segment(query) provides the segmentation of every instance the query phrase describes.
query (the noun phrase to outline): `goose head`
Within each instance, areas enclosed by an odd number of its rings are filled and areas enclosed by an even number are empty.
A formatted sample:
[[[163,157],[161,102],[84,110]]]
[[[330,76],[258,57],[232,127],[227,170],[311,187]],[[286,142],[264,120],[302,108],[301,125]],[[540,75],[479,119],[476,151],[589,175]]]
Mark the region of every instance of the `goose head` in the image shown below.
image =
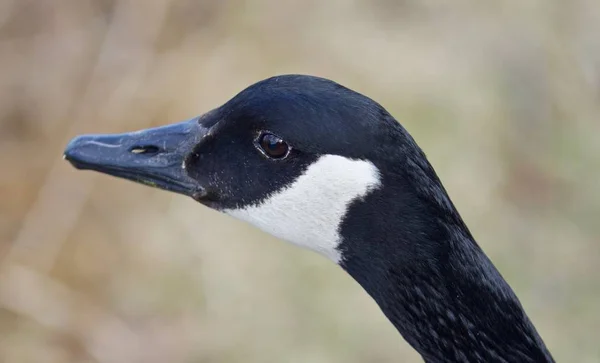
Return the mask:
[[[426,157],[410,135],[381,105],[369,98],[327,79],[301,75],[288,75],[269,78],[250,86],[216,109],[183,122],[124,134],[78,136],[69,143],[63,156],[77,168],[93,170],[188,196],[206,206],[247,222],[281,239],[322,254],[346,270],[373,298],[405,339],[429,362],[553,362],[552,358],[514,293],[475,241],[459,215]]]
[[[65,152],[65,157],[77,168],[94,170],[189,196],[209,207],[249,222],[281,239],[318,251],[338,263],[342,261],[340,227],[351,205],[381,187],[382,158],[395,162],[387,149],[394,145],[390,134],[396,127],[393,119],[385,117],[384,110],[373,101],[327,80],[303,76],[284,76],[268,79],[251,86],[220,107],[199,117],[167,126],[116,135],[83,135],[72,140]]]

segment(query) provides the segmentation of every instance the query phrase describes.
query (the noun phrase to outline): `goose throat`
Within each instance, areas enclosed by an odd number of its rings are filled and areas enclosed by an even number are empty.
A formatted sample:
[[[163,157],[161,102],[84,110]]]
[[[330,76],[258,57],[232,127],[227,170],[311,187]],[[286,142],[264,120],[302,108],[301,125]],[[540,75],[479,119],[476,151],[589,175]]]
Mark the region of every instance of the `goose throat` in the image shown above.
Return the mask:
[[[361,160],[355,160],[335,155],[324,155],[311,164],[294,182],[280,190],[273,193],[258,203],[240,208],[227,209],[222,212],[247,222],[276,237],[320,253],[339,264],[343,257],[338,248],[341,242],[340,227],[352,203],[363,198],[371,192],[381,186],[380,173],[372,162]]]

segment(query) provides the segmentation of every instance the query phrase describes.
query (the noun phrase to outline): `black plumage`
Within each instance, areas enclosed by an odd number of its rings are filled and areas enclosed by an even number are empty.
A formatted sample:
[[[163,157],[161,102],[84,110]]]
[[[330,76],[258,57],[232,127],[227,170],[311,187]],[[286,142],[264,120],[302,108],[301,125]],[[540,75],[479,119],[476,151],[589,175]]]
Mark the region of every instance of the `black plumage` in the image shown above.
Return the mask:
[[[76,167],[96,170],[191,196],[203,204],[216,209],[242,208],[259,203],[277,191],[285,188],[322,155],[340,155],[350,159],[367,160],[377,167],[381,177],[381,186],[365,197],[352,202],[339,226],[341,265],[373,298],[405,339],[429,362],[550,362],[554,361],[513,291],[476,242],[454,206],[425,155],[405,129],[379,104],[367,97],[326,79],[300,75],[271,77],[248,87],[222,106],[187,122],[141,133],[112,136],[86,136],[74,139],[64,154]],[[257,139],[266,130],[292,145],[285,160],[266,162],[264,156],[255,151]],[[129,153],[136,146],[146,152]]]

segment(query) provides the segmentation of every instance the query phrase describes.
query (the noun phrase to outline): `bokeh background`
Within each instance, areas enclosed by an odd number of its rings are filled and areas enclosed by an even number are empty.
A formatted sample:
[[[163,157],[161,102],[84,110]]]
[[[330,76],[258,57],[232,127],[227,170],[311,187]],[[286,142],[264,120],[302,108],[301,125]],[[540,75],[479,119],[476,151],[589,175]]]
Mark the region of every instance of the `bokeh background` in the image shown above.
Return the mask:
[[[600,362],[600,3],[596,0],[509,0],[486,2],[471,0],[343,0],[321,1],[234,0],[220,1],[182,0],[0,0],[0,361],[8,363],[49,362],[145,363],[162,362],[420,362],[420,358],[400,337],[365,292],[341,270],[322,257],[275,240],[249,226],[209,210],[188,199],[113,178],[75,170],[60,158],[66,142],[76,134],[122,132],[186,119],[219,106],[247,85],[278,73],[306,73],[330,78],[377,99],[410,131],[427,154],[473,233],[515,290],[558,362]]]

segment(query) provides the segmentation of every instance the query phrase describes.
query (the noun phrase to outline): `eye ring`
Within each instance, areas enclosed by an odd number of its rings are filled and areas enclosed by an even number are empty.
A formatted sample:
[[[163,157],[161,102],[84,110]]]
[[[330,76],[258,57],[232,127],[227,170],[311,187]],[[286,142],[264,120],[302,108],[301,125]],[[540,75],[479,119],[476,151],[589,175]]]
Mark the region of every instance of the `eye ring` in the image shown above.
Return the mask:
[[[259,134],[254,143],[256,148],[265,156],[271,159],[277,160],[281,160],[286,158],[290,153],[292,149],[290,145],[280,137],[268,131],[264,131]]]

